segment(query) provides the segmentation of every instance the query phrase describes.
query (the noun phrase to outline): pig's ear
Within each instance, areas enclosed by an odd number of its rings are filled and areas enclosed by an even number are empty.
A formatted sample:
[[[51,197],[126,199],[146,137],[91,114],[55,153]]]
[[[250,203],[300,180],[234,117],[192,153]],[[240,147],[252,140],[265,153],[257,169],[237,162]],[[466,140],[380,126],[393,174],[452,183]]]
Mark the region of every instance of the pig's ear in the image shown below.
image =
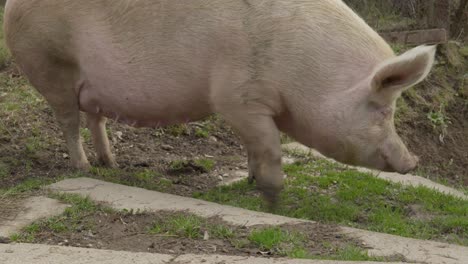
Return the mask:
[[[398,98],[404,90],[422,81],[428,74],[433,66],[436,50],[436,46],[419,46],[408,51],[399,56],[388,60],[379,65],[374,72],[372,80],[372,88],[377,99],[383,103],[387,102],[392,102]]]

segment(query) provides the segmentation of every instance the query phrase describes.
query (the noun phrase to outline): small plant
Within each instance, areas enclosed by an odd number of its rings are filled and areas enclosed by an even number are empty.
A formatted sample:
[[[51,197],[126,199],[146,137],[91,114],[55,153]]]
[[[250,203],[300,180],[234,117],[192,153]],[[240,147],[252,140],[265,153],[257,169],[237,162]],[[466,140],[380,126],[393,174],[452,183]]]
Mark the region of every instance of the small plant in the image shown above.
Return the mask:
[[[175,125],[169,126],[166,128],[164,130],[171,135],[175,137],[178,137],[183,135],[187,135],[189,134],[189,130],[187,125],[185,124],[177,124],[179,125]]]
[[[108,168],[95,167],[91,167],[90,172],[95,175],[101,177],[105,179],[112,179],[119,175],[119,171],[118,169]]]
[[[235,236],[234,231],[230,228],[223,225],[216,225],[212,227],[210,227],[210,232],[213,237],[225,239],[230,239],[234,237]]]
[[[291,233],[282,229],[278,227],[271,227],[258,230],[255,230],[249,235],[248,239],[256,245],[263,251],[268,251],[277,252],[281,255],[290,256],[291,254],[305,256],[304,243],[304,237],[297,233]]]
[[[440,139],[442,143],[447,133],[447,129],[449,124],[451,123],[450,118],[446,116],[445,111],[445,105],[441,103],[439,110],[437,111],[432,111],[427,114],[427,117],[431,123],[432,127],[435,129],[439,129],[440,131]]]
[[[29,154],[34,154],[38,152],[43,146],[42,140],[36,137],[29,137],[26,141],[26,149]]]
[[[160,175],[160,174],[151,170],[145,169],[143,171],[137,172],[134,177],[142,181],[147,182],[153,181],[156,178],[162,175]]]
[[[206,129],[197,127],[195,130],[195,135],[200,138],[208,138],[210,134]]]
[[[201,231],[201,227],[204,222],[204,219],[193,215],[177,214],[167,219],[163,222],[155,222],[151,227],[148,232],[151,234],[164,234],[171,235],[193,239],[198,239],[202,237]]]
[[[80,128],[80,133],[85,142],[90,142],[91,138],[91,133],[89,129],[87,128]]]
[[[194,162],[195,165],[200,167],[202,168],[204,172],[209,172],[213,169],[215,165],[215,161],[211,159],[196,159]]]
[[[188,166],[189,162],[186,160],[173,160],[175,161],[171,161],[169,165],[170,170],[177,171],[183,170]]]

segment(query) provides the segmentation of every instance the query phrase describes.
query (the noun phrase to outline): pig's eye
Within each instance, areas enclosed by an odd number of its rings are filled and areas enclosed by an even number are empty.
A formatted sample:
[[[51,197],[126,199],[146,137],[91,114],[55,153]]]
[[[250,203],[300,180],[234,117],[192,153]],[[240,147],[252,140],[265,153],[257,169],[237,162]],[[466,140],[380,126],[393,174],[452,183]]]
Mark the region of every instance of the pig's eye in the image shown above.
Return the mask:
[[[385,118],[389,118],[392,114],[393,113],[393,109],[390,107],[382,107],[384,108],[379,109],[379,111]]]
[[[387,118],[388,118],[392,115],[393,111],[393,109],[392,108],[387,106],[383,106],[375,102],[369,102],[369,107],[372,112],[377,113],[382,117]]]

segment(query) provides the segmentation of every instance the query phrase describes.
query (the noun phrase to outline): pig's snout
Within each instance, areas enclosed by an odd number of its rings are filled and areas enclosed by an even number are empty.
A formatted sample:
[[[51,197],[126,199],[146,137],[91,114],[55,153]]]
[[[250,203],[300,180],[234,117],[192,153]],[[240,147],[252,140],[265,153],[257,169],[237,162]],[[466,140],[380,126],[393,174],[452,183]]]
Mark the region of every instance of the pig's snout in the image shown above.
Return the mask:
[[[399,173],[406,174],[410,172],[415,170],[418,166],[419,162],[419,160],[418,156],[414,155],[415,154],[410,154],[410,158],[409,159],[407,168],[399,172]]]
[[[411,153],[408,157],[403,159],[399,164],[395,164],[387,163],[387,165],[384,171],[393,172],[397,172],[401,174],[406,174],[410,172],[415,170],[418,167],[419,159],[416,155],[412,154]]]

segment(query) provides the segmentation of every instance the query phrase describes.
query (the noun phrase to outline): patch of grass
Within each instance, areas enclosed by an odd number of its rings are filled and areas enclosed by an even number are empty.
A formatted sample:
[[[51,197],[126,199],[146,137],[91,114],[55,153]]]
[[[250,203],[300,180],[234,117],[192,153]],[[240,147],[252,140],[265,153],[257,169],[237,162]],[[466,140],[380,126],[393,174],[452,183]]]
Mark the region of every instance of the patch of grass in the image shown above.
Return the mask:
[[[151,170],[145,169],[143,170],[138,172],[134,174],[135,178],[142,181],[146,182],[150,182],[155,180],[156,178],[161,177],[161,174]]]
[[[190,161],[184,160],[174,160],[170,162],[169,167],[171,170],[176,171],[182,170],[188,166],[189,162]]]
[[[235,237],[235,235],[234,230],[230,228],[223,225],[215,225],[210,228],[211,235],[214,237],[218,238],[227,239],[231,239]]]
[[[40,151],[44,146],[43,140],[37,137],[28,137],[26,141],[26,145],[25,145],[27,153],[33,155]]]
[[[156,221],[148,228],[148,233],[153,234],[160,234],[170,236],[174,236],[192,239],[202,239],[205,231],[208,232],[209,236],[213,238],[232,240],[236,237],[234,230],[229,227],[222,224],[211,224],[207,219],[191,214],[177,213],[165,219]]]
[[[463,234],[468,234],[468,202],[424,187],[407,187],[382,180],[371,175],[353,170],[348,170],[343,167],[324,160],[307,161],[306,160],[283,167],[288,177],[285,182],[285,190],[280,194],[281,201],[275,213],[286,216],[329,223],[333,223],[393,234],[408,237],[446,241],[468,246],[468,237]],[[258,194],[254,186],[249,185],[246,180],[229,186],[223,186],[204,193],[195,193],[195,197],[219,203],[260,211],[268,211],[264,202]]]
[[[22,182],[11,188],[7,189],[0,189],[0,197],[9,197],[27,193],[39,190],[41,187],[52,182],[50,179],[43,179],[31,178]]]
[[[104,179],[109,179],[109,180],[118,178],[119,174],[121,173],[119,169],[110,168],[96,167],[91,167],[90,171],[91,173]]]
[[[215,165],[215,161],[211,159],[196,159],[195,161],[194,159],[194,164],[202,168],[205,172],[209,172],[213,169]]]
[[[175,137],[178,137],[184,135],[188,135],[189,133],[189,129],[187,124],[177,124],[179,125],[175,125],[169,126],[165,128],[164,129],[165,132]]]
[[[87,229],[91,229],[90,223],[83,221],[84,217],[97,211],[108,212],[112,212],[113,210],[107,207],[98,205],[88,198],[73,194],[53,193],[49,197],[60,200],[60,201],[70,205],[70,207],[66,208],[63,214],[58,216],[43,220],[40,220],[35,222],[23,229],[21,233],[12,235],[10,239],[16,242],[33,242],[37,233],[46,230],[58,233],[69,231],[77,231],[85,228]]]
[[[192,239],[198,239],[202,237],[201,231],[201,227],[204,223],[204,219],[193,215],[178,214],[167,219],[163,222],[155,222],[149,230],[148,232],[151,234],[164,234],[178,236],[187,238]]]
[[[264,229],[256,230],[252,231],[248,238],[250,241],[260,248],[261,251],[277,252],[281,255],[299,258],[307,258],[307,253],[303,246],[305,238],[298,233],[292,233],[282,229],[278,227],[269,227]]]
[[[280,136],[280,140],[281,144],[286,144],[291,143],[296,141],[287,135],[283,133],[281,133]]]
[[[195,135],[200,138],[208,138],[210,136],[210,132],[207,130],[203,128],[197,127],[195,130]]]
[[[89,129],[87,128],[80,128],[80,133],[85,142],[90,142],[91,140],[91,133]]]
[[[352,245],[349,245],[345,247],[340,249],[334,254],[329,257],[326,258],[329,259],[334,260],[353,261],[385,261],[385,259],[384,258],[374,257],[369,256],[367,252],[363,250],[362,249]]]

